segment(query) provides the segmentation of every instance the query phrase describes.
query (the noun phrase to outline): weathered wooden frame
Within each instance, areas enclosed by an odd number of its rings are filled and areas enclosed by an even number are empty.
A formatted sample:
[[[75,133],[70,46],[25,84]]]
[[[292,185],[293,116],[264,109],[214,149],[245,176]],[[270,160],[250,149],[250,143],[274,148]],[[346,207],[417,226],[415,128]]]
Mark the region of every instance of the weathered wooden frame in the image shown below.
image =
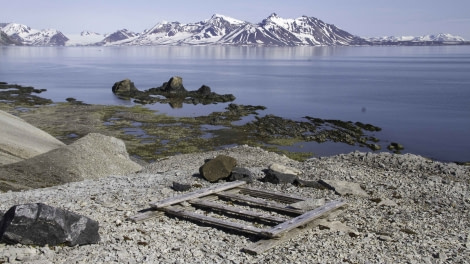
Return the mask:
[[[162,200],[156,201],[150,203],[151,208],[143,212],[136,214],[128,219],[137,222],[153,217],[160,216],[165,213],[175,216],[239,232],[255,235],[261,238],[261,240],[248,247],[243,249],[243,251],[251,254],[259,254],[275,246],[281,242],[301,233],[307,227],[312,227],[316,225],[314,220],[322,217],[346,205],[344,201],[339,200],[329,202],[317,208],[307,211],[291,207],[288,205],[301,201],[305,201],[305,199],[296,196],[245,187],[246,182],[242,181],[237,181],[216,185]],[[218,211],[223,213],[270,223],[274,225],[270,228],[265,229],[209,216],[194,212],[194,207],[202,208],[206,208],[212,211]],[[224,199],[236,202],[240,202],[244,203],[250,207],[256,207],[261,208],[265,211],[275,211],[283,215],[290,215],[296,217],[280,217],[261,213],[258,211],[246,210],[231,206],[224,206],[212,200]],[[182,206],[182,203],[186,203],[191,206]],[[302,230],[298,227],[304,227]]]

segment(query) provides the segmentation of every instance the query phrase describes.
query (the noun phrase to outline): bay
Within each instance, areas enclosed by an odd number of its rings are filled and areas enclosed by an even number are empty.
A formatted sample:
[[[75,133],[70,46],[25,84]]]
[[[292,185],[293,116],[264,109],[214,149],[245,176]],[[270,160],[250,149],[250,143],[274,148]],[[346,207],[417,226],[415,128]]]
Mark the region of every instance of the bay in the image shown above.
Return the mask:
[[[401,143],[405,146],[405,151],[444,161],[470,161],[470,62],[470,46],[396,47],[241,47],[219,46],[188,46],[182,47],[155,46],[151,47],[0,47],[0,81],[48,89],[42,96],[60,102],[70,97],[92,104],[133,105],[131,101],[120,100],[111,93],[113,83],[129,77],[140,90],[159,86],[173,76],[181,76],[187,90],[194,90],[205,84],[219,94],[231,93],[237,97],[234,103],[241,104],[262,105],[268,108],[260,114],[272,114],[301,121],[304,116],[368,123],[382,127],[379,138]],[[173,116],[195,116],[223,110],[228,104],[220,104],[203,106],[186,105],[176,110],[167,105],[155,104],[148,107]],[[356,150],[369,151],[363,148],[331,143],[302,143],[290,148],[291,150],[310,151],[319,156],[330,155]],[[391,142],[381,142],[383,150]]]

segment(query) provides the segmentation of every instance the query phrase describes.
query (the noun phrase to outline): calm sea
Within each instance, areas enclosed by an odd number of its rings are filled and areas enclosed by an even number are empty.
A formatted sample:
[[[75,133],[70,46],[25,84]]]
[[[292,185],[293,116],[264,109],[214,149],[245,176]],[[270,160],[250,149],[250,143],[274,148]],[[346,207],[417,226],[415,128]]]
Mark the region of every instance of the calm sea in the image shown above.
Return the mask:
[[[113,83],[129,77],[141,90],[159,86],[173,76],[181,76],[187,90],[194,90],[205,84],[218,93],[232,93],[237,97],[235,104],[265,105],[268,109],[260,114],[272,114],[298,120],[305,116],[369,123],[382,127],[379,138],[402,143],[405,147],[405,152],[413,153],[444,161],[470,161],[470,46],[402,47],[306,47],[284,48],[234,47],[156,47],[0,47],[0,81],[48,89],[42,96],[58,101],[63,101],[70,96],[87,103],[131,105],[131,102],[118,99],[110,92]],[[185,105],[180,109],[172,109],[167,105],[156,104],[148,107],[176,116],[193,116],[223,110],[228,104],[202,106]],[[352,151],[356,148],[342,144],[324,143],[326,144],[306,143],[291,147],[313,152],[320,156]],[[384,149],[390,142],[381,142]]]

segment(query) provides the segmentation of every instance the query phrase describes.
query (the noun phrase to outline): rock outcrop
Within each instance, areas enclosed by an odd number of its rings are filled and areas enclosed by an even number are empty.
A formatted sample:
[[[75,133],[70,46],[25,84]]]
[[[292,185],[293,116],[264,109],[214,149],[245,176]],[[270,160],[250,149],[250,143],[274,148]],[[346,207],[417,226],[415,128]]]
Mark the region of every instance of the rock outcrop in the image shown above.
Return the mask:
[[[124,175],[141,170],[141,166],[131,160],[130,159],[123,141],[119,139],[95,133],[91,133],[69,145],[61,147],[26,160],[11,164],[5,165],[0,167],[0,190],[4,191],[46,187],[88,179],[95,179],[111,175]]]
[[[21,119],[6,112],[0,110],[0,165],[3,165],[18,162],[47,152],[60,147],[65,146],[65,144],[55,138],[42,130],[33,126]]]
[[[113,93],[124,99],[134,99],[134,102],[141,104],[168,103],[173,108],[181,108],[185,104],[208,104],[230,102],[235,100],[235,96],[231,94],[223,94],[223,95],[212,92],[209,86],[203,85],[198,90],[189,91],[185,89],[182,78],[178,76],[173,76],[168,81],[163,83],[160,87],[151,88],[147,90],[141,91],[135,87],[133,82],[128,79],[123,80],[115,83],[112,88]]]
[[[117,82],[113,85],[112,90],[113,93],[119,96],[126,97],[133,97],[139,90],[137,89],[132,81],[128,79],[124,79],[124,80]]]

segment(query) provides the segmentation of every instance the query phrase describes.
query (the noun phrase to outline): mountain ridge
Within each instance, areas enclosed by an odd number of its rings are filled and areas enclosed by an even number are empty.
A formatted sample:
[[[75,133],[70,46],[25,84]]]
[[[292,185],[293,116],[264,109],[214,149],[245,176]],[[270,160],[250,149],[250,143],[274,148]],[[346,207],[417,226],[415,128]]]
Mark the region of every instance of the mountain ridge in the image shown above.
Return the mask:
[[[0,29],[3,33],[0,40],[0,45],[62,46],[99,46],[170,45],[174,46],[189,45],[223,45],[246,46],[347,46],[370,45],[433,45],[470,44],[461,37],[442,33],[434,35],[398,37],[393,36],[365,38],[354,35],[331,24],[326,23],[315,17],[302,16],[294,19],[290,18],[285,19],[274,13],[256,24],[244,21],[215,13],[211,18],[197,22],[183,24],[179,22],[160,22],[138,34],[126,29],[118,30],[110,34],[101,34],[90,31],[83,31],[80,35],[64,34],[56,29],[37,30],[18,23],[0,23]]]

